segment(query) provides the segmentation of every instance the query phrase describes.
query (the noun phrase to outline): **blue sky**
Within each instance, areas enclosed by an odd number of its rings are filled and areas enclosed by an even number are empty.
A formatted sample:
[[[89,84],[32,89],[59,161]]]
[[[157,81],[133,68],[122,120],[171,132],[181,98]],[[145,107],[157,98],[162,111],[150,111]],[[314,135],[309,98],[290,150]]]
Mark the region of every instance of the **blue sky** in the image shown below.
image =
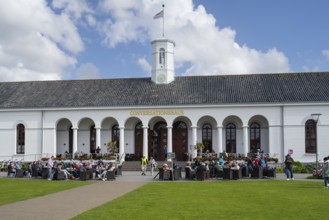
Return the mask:
[[[329,18],[329,0],[275,0],[270,1],[258,0],[128,0],[121,1],[113,0],[92,1],[88,0],[18,0],[12,1],[0,0],[0,81],[48,80],[150,77],[151,55],[150,40],[161,37],[162,27],[162,19],[153,19],[154,15],[162,9],[161,5],[165,3],[165,36],[176,42],[175,55],[176,75],[211,75],[296,72],[329,71],[329,31],[327,25]]]

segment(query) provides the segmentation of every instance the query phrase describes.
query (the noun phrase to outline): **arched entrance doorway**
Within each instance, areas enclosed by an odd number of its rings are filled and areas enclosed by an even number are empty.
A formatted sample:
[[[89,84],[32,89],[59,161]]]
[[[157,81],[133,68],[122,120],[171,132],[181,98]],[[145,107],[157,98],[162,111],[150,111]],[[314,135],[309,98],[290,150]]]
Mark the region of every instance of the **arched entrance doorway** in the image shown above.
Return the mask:
[[[140,160],[143,155],[143,124],[140,122],[136,124],[135,129],[135,160]]]
[[[153,156],[157,161],[162,161],[166,160],[167,148],[167,126],[166,122],[160,121],[162,122],[157,122],[154,126],[154,127],[153,131],[149,131],[149,143],[148,152],[149,156]]]
[[[175,152],[177,162],[178,161],[182,161],[186,160],[185,155],[188,151],[187,144],[188,146],[188,135],[187,126],[185,122],[179,121],[173,124],[173,152]]]

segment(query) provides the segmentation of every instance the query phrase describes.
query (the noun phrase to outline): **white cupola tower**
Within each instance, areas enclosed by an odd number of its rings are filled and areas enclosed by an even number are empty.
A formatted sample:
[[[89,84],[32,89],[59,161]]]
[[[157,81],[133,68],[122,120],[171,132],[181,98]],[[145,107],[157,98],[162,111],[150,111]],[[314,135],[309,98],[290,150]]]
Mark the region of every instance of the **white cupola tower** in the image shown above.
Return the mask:
[[[168,84],[174,80],[174,52],[175,42],[171,40],[164,38],[160,38],[162,39],[156,39],[151,42],[152,48],[152,81],[156,83],[157,84]]]

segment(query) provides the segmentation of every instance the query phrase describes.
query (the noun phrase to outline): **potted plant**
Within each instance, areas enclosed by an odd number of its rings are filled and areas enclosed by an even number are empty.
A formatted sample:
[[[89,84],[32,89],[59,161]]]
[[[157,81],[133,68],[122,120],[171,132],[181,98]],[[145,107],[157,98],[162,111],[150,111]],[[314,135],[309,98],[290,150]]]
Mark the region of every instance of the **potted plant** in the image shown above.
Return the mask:
[[[195,148],[199,153],[203,153],[202,152],[205,147],[203,143],[201,142],[197,142],[195,146]]]
[[[113,155],[118,152],[119,148],[118,150],[118,145],[116,140],[111,140],[113,141],[108,142],[107,147],[108,152]]]

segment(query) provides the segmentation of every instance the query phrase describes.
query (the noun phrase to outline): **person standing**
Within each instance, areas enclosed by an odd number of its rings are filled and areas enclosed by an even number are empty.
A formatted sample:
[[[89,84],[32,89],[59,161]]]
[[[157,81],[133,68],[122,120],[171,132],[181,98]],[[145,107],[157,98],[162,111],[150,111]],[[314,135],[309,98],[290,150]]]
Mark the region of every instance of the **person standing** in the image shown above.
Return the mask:
[[[151,156],[149,162],[150,163],[150,167],[151,175],[153,175],[154,169],[157,165],[157,164],[154,158]]]
[[[287,154],[285,157],[285,171],[287,178],[288,181],[290,177],[291,180],[294,180],[293,173],[293,165],[294,161],[290,154]]]
[[[51,156],[48,160],[47,164],[48,172],[48,180],[52,180],[52,170],[54,166],[54,160],[53,162],[54,156]]]
[[[322,171],[323,172],[324,184],[324,188],[327,189],[328,189],[329,173],[329,157],[325,157],[324,160]]]
[[[148,161],[146,157],[144,155],[141,159],[141,164],[142,174],[140,175],[146,175],[146,172],[145,174],[147,167]]]

